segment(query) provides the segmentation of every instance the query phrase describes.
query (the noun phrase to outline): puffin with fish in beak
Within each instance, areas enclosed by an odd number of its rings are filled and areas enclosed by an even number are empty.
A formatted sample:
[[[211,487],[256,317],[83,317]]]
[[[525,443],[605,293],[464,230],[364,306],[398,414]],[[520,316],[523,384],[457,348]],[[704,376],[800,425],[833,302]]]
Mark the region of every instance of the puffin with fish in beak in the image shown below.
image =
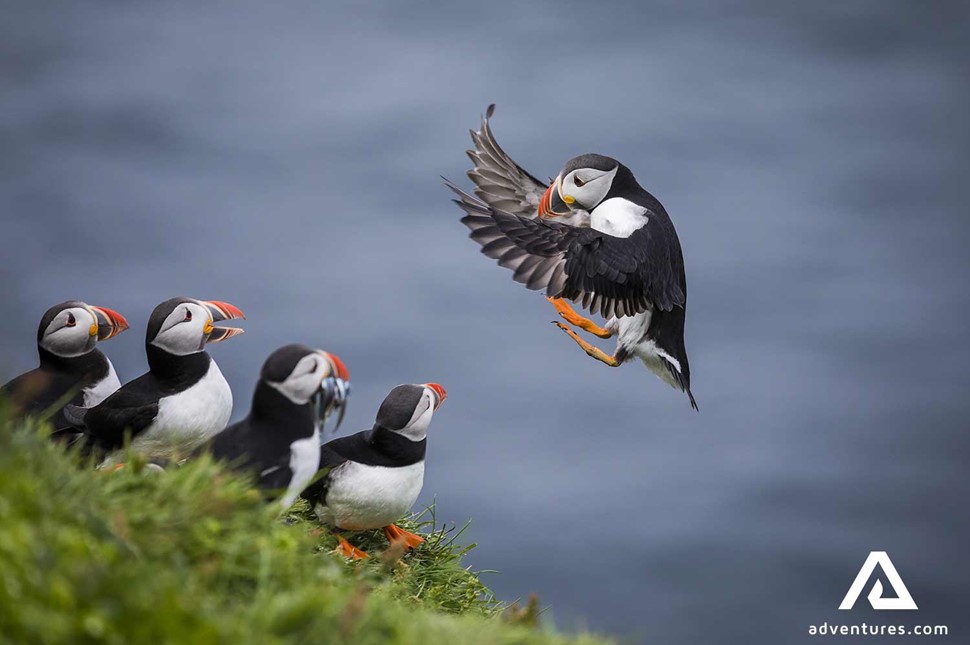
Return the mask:
[[[216,435],[208,447],[215,458],[230,462],[233,467],[254,473],[258,487],[272,497],[278,497],[283,510],[290,507],[319,469],[321,436],[324,424],[332,414],[337,413],[336,431],[342,421],[350,388],[349,372],[343,362],[335,354],[298,344],[291,344],[277,350],[265,361],[253,396],[251,410],[247,417]]]

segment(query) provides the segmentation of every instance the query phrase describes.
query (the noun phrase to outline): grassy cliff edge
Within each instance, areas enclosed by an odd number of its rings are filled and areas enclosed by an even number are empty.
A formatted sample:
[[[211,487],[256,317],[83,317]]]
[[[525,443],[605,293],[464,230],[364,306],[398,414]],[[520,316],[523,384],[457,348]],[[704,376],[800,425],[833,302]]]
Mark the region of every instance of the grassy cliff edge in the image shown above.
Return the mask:
[[[413,554],[382,553],[387,545],[378,531],[354,539],[376,557],[352,564],[330,553],[336,541],[315,523],[308,509],[299,505],[282,518],[241,478],[205,458],[162,474],[144,470],[135,462],[114,473],[80,467],[79,458],[50,444],[36,424],[13,422],[0,408],[0,632],[9,642],[28,643],[266,643],[285,642],[382,643],[603,643],[601,639],[585,635],[566,637],[546,628],[523,625],[522,614],[512,621],[475,573],[461,566],[460,556],[468,550],[454,543],[460,532],[432,529],[432,517],[405,525],[428,536],[428,542]]]

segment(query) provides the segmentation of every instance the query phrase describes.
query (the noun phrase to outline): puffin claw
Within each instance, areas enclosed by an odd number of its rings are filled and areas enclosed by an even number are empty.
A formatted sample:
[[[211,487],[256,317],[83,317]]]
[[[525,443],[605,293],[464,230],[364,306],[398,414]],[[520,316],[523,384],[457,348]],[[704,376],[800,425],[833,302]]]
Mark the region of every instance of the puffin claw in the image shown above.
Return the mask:
[[[394,524],[385,526],[383,530],[387,539],[392,546],[398,545],[405,550],[413,549],[425,542],[424,538],[418,535],[402,529]]]
[[[354,560],[359,560],[369,558],[368,554],[349,543],[346,539],[341,536],[338,536],[339,542],[338,546],[334,551],[345,557]]]

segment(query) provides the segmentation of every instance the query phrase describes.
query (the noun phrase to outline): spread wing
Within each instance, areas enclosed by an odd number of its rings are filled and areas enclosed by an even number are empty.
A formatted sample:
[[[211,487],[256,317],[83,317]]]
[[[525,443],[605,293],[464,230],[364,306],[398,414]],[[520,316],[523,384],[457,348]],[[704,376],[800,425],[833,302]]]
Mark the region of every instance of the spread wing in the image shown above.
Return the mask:
[[[517,164],[498,144],[489,126],[489,120],[494,113],[495,105],[491,104],[488,108],[478,131],[470,131],[471,137],[476,149],[465,151],[475,166],[466,173],[475,185],[475,194],[483,201],[491,206],[523,217],[534,218],[537,214],[540,200],[546,188],[544,184]]]
[[[592,313],[598,313],[607,318],[634,315],[655,307],[665,311],[686,304],[682,258],[668,248],[661,233],[650,224],[660,218],[649,218],[648,223],[627,238],[619,238],[588,228],[570,226],[541,219],[530,219],[497,209],[448,183],[458,196],[455,201],[467,214],[461,221],[471,230],[470,237],[482,246],[482,252],[513,272],[513,279],[533,290],[545,290],[548,296],[567,299],[580,304]]]

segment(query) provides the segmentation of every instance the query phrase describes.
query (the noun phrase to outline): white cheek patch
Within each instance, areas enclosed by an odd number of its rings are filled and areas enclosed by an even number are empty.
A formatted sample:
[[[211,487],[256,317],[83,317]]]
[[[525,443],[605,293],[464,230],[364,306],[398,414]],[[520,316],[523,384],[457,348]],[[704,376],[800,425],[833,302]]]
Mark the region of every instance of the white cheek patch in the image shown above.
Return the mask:
[[[39,345],[57,356],[68,358],[80,356],[91,351],[97,343],[97,337],[90,334],[91,325],[97,323],[93,317],[87,310],[79,308],[72,308],[60,313],[48,327]],[[72,327],[66,325],[68,314],[74,315],[75,323]]]
[[[429,393],[425,392],[415,411],[411,419],[404,429],[399,430],[398,433],[413,441],[420,441],[426,437],[428,428],[433,415],[434,410]]]
[[[597,206],[607,195],[612,185],[613,179],[618,171],[618,167],[610,171],[601,171],[590,169],[579,169],[572,172],[567,176],[569,188],[563,193],[574,197],[578,206],[589,209]],[[576,177],[583,179],[585,183],[580,187],[575,184]]]
[[[309,355],[299,361],[290,376],[283,382],[266,382],[269,386],[275,389],[296,405],[302,405],[308,403],[320,388],[321,383],[329,371],[329,367],[321,357]],[[313,372],[307,371],[312,363],[317,365]]]
[[[200,351],[204,345],[204,341],[201,326],[196,326],[194,321],[179,324],[158,335],[152,344],[165,350],[175,355],[187,355]]]
[[[271,382],[267,382],[268,385],[278,391],[290,401],[297,405],[302,405],[308,403],[318,388],[321,380],[317,375],[311,373],[298,377],[288,379],[281,383]]]
[[[186,307],[181,305],[173,311],[162,325],[161,330],[151,344],[165,350],[170,353],[179,356],[192,354],[203,350],[205,345],[205,337],[203,330],[205,323],[208,319],[208,312],[198,305],[189,305],[188,309],[192,315],[192,321],[184,321]]]

